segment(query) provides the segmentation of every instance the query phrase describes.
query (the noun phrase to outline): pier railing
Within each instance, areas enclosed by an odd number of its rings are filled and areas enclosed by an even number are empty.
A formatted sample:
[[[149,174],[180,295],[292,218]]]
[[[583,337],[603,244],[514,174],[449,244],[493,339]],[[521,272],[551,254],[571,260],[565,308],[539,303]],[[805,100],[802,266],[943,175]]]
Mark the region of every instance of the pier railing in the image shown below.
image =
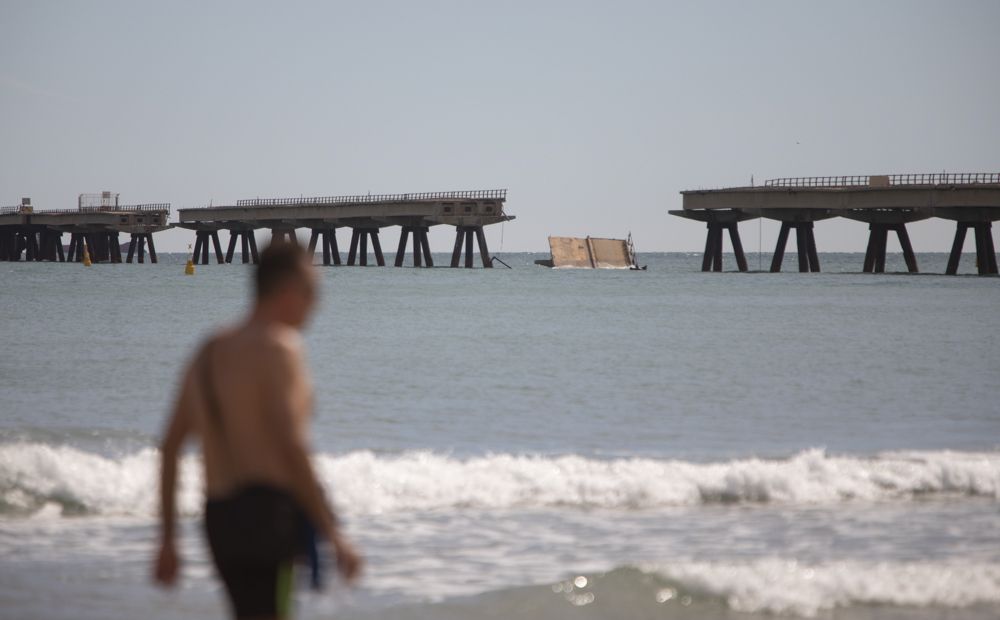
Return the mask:
[[[6,206],[0,207],[0,215],[4,215],[15,214],[20,213],[22,208],[19,204],[15,206]]]
[[[487,199],[506,200],[507,189],[495,189],[491,190],[480,190],[393,194],[373,194],[341,196],[285,198],[262,199],[260,198],[237,200],[236,207],[262,207],[312,205],[328,205],[412,202],[435,200],[451,200],[456,199],[479,200]]]
[[[888,179],[889,186],[938,185],[983,184],[1000,184],[1000,173],[931,173],[927,174],[901,174],[877,176],[869,175],[782,178],[765,180],[764,187],[789,187],[794,188],[825,187],[856,187],[871,186],[874,177],[881,180]]]
[[[171,207],[171,203],[151,203],[147,204],[124,205],[106,206],[80,206],[78,212],[163,212],[170,213]]]

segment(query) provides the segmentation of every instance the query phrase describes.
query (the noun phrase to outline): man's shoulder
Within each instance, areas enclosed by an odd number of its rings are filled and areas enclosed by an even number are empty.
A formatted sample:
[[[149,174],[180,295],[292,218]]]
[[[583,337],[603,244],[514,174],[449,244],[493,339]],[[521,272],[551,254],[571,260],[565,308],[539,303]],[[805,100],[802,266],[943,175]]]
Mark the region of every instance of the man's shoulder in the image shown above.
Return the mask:
[[[225,363],[246,368],[260,365],[271,366],[285,364],[296,364],[303,354],[304,345],[300,332],[293,328],[278,324],[269,325],[245,325],[220,329],[206,338],[196,352],[193,362],[195,364],[207,354],[219,364]]]
[[[220,343],[220,348],[229,350],[230,355],[245,358],[247,362],[253,359],[267,363],[279,363],[283,360],[291,361],[300,358],[304,347],[301,335],[296,329],[278,324],[252,325],[234,329],[220,331],[209,342],[215,341]]]
[[[280,350],[297,355],[303,348],[303,342],[300,332],[294,328],[279,324],[271,324],[256,330],[255,337],[258,339],[261,346]]]

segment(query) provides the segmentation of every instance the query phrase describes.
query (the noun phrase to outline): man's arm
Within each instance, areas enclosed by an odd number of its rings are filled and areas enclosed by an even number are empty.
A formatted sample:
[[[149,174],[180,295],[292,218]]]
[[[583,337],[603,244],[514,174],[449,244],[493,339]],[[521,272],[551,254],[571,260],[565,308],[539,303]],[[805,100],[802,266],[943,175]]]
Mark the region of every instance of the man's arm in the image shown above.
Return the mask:
[[[337,555],[338,569],[348,581],[354,579],[360,571],[361,561],[351,545],[341,534],[337,521],[316,474],[309,456],[310,451],[304,436],[292,416],[295,395],[294,388],[303,386],[304,367],[297,351],[282,347],[273,357],[274,368],[268,379],[267,391],[269,403],[265,410],[265,422],[292,484],[292,493],[318,531],[332,544]]]
[[[160,499],[160,547],[155,566],[155,579],[164,585],[172,585],[176,579],[179,561],[176,551],[175,539],[176,515],[176,486],[178,457],[184,442],[192,429],[191,409],[190,404],[193,379],[193,373],[189,368],[182,383],[181,390],[168,424],[161,446]]]

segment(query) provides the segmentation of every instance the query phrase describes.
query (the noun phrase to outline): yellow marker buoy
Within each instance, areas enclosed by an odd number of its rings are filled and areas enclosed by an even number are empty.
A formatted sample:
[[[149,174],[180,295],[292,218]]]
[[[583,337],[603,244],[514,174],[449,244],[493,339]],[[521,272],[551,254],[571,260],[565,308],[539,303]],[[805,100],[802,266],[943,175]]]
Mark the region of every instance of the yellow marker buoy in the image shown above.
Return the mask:
[[[194,263],[192,258],[188,258],[184,271],[185,275],[191,276],[195,275],[195,270]],[[189,243],[188,249],[190,252],[191,246]]]
[[[83,265],[87,267],[92,266],[92,263],[89,252],[89,249],[86,244],[84,244],[83,259]]]

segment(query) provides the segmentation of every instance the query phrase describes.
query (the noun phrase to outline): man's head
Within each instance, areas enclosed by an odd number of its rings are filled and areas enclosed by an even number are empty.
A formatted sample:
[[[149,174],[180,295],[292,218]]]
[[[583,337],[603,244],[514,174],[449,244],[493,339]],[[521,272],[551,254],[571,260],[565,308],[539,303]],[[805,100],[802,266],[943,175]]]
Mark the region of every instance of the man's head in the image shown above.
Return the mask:
[[[262,252],[256,274],[256,302],[258,311],[264,311],[272,318],[294,327],[301,327],[308,318],[315,302],[317,284],[315,272],[307,255],[298,245],[284,242],[273,243]]]

